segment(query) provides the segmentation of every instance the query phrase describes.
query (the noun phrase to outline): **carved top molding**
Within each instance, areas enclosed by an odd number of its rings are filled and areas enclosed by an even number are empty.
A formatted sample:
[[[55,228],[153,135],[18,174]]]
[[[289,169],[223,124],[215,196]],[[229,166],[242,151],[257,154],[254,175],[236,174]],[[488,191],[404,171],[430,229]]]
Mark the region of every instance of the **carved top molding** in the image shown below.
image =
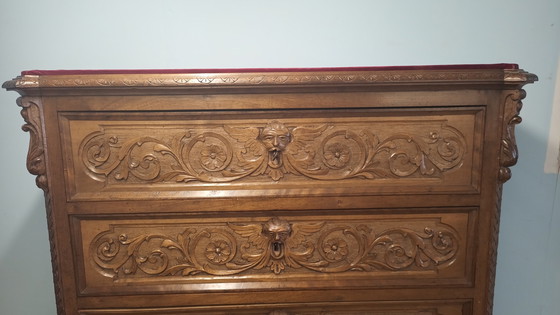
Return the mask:
[[[272,87],[327,87],[331,86],[354,87],[368,87],[398,85],[432,85],[451,84],[455,85],[490,84],[500,84],[520,86],[537,81],[537,76],[519,69],[486,65],[470,65],[462,66],[400,67],[362,68],[291,69],[235,69],[223,72],[211,71],[205,72],[157,71],[63,71],[31,71],[4,83],[2,87],[8,90],[16,90],[24,95],[35,89],[58,89],[65,88],[80,89],[145,88],[149,89],[162,88],[177,88],[192,89],[212,87],[223,88]]]

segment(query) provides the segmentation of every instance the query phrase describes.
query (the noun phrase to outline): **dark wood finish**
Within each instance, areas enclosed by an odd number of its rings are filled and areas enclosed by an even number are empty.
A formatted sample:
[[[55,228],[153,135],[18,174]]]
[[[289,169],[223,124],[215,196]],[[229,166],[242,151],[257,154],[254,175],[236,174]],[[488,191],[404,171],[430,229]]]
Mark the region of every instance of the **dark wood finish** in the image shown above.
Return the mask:
[[[372,68],[211,71],[51,71],[31,71],[2,85],[23,95],[18,101],[31,138],[27,166],[45,193],[58,312],[62,314],[414,314],[491,314],[502,184],[512,176],[509,168],[518,161],[513,127],[518,124],[524,85],[538,78],[511,65],[459,66]]]

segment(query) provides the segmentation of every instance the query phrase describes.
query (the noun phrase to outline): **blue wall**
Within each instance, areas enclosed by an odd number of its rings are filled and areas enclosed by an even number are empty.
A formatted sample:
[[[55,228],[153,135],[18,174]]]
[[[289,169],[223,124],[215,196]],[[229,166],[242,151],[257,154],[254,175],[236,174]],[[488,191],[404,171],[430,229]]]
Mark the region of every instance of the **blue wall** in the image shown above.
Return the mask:
[[[560,0],[415,1],[272,1],[163,1],[0,1],[0,81],[9,80],[25,69],[165,68],[287,67],[356,66],[512,62],[540,76],[539,82],[526,88],[528,94],[522,114],[524,121],[517,129],[521,159],[513,170],[513,179],[505,184],[495,301],[495,315],[557,314],[560,304],[560,195],[556,187],[557,175],[544,175],[543,167],[557,65],[560,54]],[[16,93],[0,91],[0,144],[2,160],[0,167],[0,314],[55,314],[45,214],[41,192],[25,169],[28,135],[19,129],[23,121],[15,104]]]

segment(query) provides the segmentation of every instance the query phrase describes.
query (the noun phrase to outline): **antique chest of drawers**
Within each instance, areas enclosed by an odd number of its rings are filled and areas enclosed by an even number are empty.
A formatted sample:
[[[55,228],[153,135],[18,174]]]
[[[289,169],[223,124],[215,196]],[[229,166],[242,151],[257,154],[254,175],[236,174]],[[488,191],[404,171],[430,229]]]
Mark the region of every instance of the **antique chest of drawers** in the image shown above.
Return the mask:
[[[293,69],[27,71],[2,86],[22,94],[18,101],[31,138],[27,164],[45,194],[58,313],[63,314],[331,314],[424,315],[491,314],[502,184],[511,177],[509,168],[518,160],[513,127],[518,124],[524,85],[538,78],[511,64],[484,65]]]

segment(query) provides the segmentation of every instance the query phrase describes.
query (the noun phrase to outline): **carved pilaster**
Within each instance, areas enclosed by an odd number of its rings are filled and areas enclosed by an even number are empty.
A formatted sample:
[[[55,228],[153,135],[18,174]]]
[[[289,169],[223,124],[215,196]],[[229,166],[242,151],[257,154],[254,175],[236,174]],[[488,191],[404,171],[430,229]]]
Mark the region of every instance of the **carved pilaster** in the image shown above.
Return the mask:
[[[498,253],[497,252],[499,237],[499,226],[501,211],[502,185],[500,184],[496,190],[495,201],[495,208],[492,214],[490,230],[489,261],[488,280],[487,285],[486,314],[491,315],[493,314],[493,301],[495,284],[496,272],[497,257]]]
[[[46,173],[45,153],[44,138],[40,114],[41,111],[38,104],[29,99],[19,97],[17,103],[21,108],[22,106],[21,114],[26,123],[22,127],[22,129],[30,134],[30,140],[29,149],[27,157],[27,168],[30,173],[37,176],[36,181],[37,186],[47,192],[48,192],[48,185]]]
[[[502,133],[500,160],[499,180],[503,183],[511,178],[511,171],[509,167],[513,166],[517,163],[518,157],[518,151],[514,131],[515,125],[519,124],[522,120],[519,114],[522,107],[522,99],[524,99],[526,95],[525,91],[521,89],[514,91],[506,96],[504,106],[504,125]]]
[[[25,123],[21,128],[30,134],[30,141],[27,159],[27,168],[30,173],[37,176],[36,181],[37,186],[45,192],[45,203],[47,220],[51,255],[53,278],[57,309],[57,314],[65,314],[64,307],[61,280],[58,265],[58,255],[55,240],[55,232],[52,199],[49,193],[48,181],[46,168],[45,143],[45,138],[41,116],[41,109],[37,102],[29,98],[21,97],[17,99],[17,104],[22,107],[21,114],[24,119]]]
[[[66,314],[64,307],[64,303],[62,289],[62,282],[59,269],[59,257],[55,240],[55,232],[53,208],[51,195],[49,193],[45,193],[45,200],[48,230],[50,247],[53,278],[55,297],[56,300],[57,314],[60,315]]]
[[[514,133],[515,125],[521,123],[522,119],[519,115],[522,108],[522,100],[526,97],[526,93],[523,89],[518,89],[507,95],[504,104],[504,115],[500,155],[500,167],[498,175],[499,184],[496,190],[495,201],[495,207],[492,213],[490,227],[489,264],[487,288],[486,310],[486,314],[491,315],[493,312],[493,302],[496,272],[498,240],[499,240],[499,226],[501,211],[501,204],[503,183],[511,178],[511,172],[510,167],[516,165],[518,158],[518,150]]]

